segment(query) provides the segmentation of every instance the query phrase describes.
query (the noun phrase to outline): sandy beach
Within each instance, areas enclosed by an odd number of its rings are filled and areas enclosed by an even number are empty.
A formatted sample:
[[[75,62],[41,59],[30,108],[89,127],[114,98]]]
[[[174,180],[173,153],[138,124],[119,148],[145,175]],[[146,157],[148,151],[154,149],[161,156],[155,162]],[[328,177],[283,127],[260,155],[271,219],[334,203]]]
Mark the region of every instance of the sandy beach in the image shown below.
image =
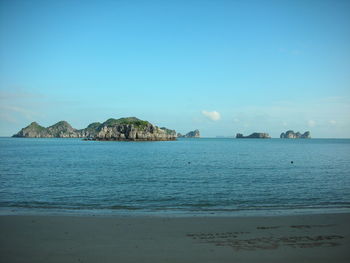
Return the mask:
[[[159,217],[137,216],[22,216],[17,215],[0,216],[1,233],[0,238],[0,262],[138,262],[270,262],[350,262],[350,214],[324,214],[318,215],[278,216],[268,217]]]

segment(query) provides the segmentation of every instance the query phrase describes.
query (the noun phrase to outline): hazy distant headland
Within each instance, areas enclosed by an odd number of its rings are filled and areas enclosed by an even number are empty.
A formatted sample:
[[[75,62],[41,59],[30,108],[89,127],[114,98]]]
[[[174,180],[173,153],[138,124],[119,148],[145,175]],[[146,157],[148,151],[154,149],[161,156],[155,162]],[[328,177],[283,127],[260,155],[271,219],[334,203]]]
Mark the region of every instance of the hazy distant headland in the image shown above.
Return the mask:
[[[293,139],[310,139],[311,137],[310,131],[306,131],[306,132],[302,134],[299,132],[294,133],[294,131],[293,130],[289,130],[284,133],[284,132],[281,133],[280,138]],[[242,135],[244,134],[238,133],[236,134],[236,138],[240,139],[245,138],[269,139],[271,138],[268,133],[261,133],[255,132],[247,136]]]
[[[33,121],[29,126],[22,129],[12,137],[43,138],[87,138],[93,140],[130,141],[157,141],[176,140],[176,131],[168,129],[164,127],[160,128],[147,121],[141,120],[135,117],[128,117],[126,118],[114,119],[112,118],[102,123],[96,122],[92,123],[83,129],[75,129],[67,121],[61,121],[53,125],[46,128]]]
[[[200,132],[197,128],[196,130],[188,132],[187,134],[183,135],[180,133],[177,134],[177,137],[180,138],[200,138]]]
[[[307,131],[306,132],[302,134],[299,132],[294,133],[294,131],[293,130],[289,130],[284,133],[281,133],[280,138],[293,139],[310,139],[311,137],[310,133],[311,132]]]
[[[236,138],[240,138],[238,139],[244,138],[242,139],[247,138],[252,138],[265,139],[269,139],[271,138],[268,133],[260,133],[254,132],[256,133],[253,133],[247,136],[242,135],[244,134],[238,133],[237,132]]]

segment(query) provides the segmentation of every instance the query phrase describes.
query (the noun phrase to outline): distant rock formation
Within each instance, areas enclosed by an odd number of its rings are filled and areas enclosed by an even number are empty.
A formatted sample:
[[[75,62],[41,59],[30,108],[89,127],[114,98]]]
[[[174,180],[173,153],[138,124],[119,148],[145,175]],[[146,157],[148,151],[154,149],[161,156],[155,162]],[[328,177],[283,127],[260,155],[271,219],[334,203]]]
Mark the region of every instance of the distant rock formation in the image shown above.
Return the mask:
[[[65,121],[61,121],[47,128],[41,126],[35,122],[24,128],[12,137],[48,138],[85,138],[93,140],[107,140],[130,141],[151,141],[174,140],[176,139],[176,131],[165,128],[166,127],[160,128],[146,121],[144,121],[134,117],[128,117],[130,118],[109,119],[103,123],[96,122],[90,124],[87,128],[79,130],[72,128],[72,126]]]
[[[80,135],[80,131],[76,129],[72,128],[70,124],[65,121],[61,121],[59,122],[46,128],[42,126],[35,122],[33,122],[28,126],[22,129],[16,134],[12,136],[15,137],[19,137],[40,138],[55,138],[53,137],[62,138],[72,138],[81,137]]]
[[[269,139],[271,138],[268,133],[255,133],[257,132],[253,133],[248,136],[243,136],[243,134],[239,133],[237,133],[236,138],[254,138],[265,139]]]
[[[200,138],[200,132],[197,128],[196,130],[188,132],[186,135],[183,135],[180,133],[177,134],[177,137],[182,138]]]
[[[281,133],[280,138],[295,139],[310,139],[311,137],[310,133],[311,132],[307,131],[303,134],[302,134],[299,132],[294,133],[294,131],[293,130],[289,130],[284,133]]]

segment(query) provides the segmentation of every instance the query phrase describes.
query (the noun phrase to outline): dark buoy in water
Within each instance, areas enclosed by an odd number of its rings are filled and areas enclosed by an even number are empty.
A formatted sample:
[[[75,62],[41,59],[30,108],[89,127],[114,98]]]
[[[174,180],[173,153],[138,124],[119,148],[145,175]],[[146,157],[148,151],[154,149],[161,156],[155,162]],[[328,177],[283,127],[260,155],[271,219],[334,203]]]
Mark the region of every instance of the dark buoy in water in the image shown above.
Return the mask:
[[[292,164],[295,162],[291,161],[291,165]]]

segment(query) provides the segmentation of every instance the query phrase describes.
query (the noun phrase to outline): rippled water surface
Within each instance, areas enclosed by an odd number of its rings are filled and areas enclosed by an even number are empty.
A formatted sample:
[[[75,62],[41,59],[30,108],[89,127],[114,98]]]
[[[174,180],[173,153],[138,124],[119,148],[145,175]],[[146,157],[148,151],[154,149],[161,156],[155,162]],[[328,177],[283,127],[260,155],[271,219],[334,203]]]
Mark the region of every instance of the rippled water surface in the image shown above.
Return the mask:
[[[182,139],[166,142],[108,142],[84,141],[77,139],[40,139],[0,138],[0,208],[5,209],[48,209],[77,211],[81,210],[102,211],[182,212],[214,213],[221,212],[281,210],[350,208],[350,139],[319,139],[303,140],[273,139],[269,140],[249,139]]]

